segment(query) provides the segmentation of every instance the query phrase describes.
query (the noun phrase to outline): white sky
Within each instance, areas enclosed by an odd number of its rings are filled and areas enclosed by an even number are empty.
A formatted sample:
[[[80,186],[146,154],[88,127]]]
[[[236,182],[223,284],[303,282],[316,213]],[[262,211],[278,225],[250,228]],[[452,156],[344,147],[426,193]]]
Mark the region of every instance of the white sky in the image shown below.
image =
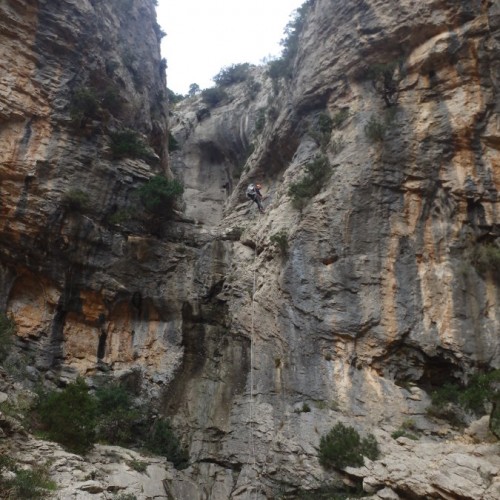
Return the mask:
[[[203,89],[214,85],[212,79],[222,67],[245,62],[260,64],[263,58],[270,55],[278,56],[282,53],[279,42],[283,37],[283,31],[293,11],[302,5],[305,0],[159,0],[157,10],[157,21],[167,34],[162,40],[162,54],[167,60],[167,86],[176,93],[187,94],[190,83],[196,83]]]

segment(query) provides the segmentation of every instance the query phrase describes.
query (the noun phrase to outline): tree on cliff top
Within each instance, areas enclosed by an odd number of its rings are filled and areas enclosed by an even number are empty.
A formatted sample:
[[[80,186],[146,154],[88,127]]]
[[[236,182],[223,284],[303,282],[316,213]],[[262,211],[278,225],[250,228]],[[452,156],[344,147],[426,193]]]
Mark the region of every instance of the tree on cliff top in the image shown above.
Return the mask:
[[[307,15],[314,4],[316,0],[306,0],[301,6],[292,13],[291,19],[286,26],[284,30],[284,38],[279,42],[283,48],[280,58],[274,60],[269,63],[268,74],[273,80],[282,77],[291,78],[292,63],[298,51],[300,33],[302,33]]]

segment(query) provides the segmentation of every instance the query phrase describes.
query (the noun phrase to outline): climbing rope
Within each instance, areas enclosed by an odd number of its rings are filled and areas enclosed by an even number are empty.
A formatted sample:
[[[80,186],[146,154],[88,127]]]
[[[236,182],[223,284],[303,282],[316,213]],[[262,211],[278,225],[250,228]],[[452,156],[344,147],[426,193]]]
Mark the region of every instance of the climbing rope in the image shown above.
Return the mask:
[[[254,435],[254,423],[253,400],[253,390],[254,382],[253,377],[254,355],[254,318],[255,302],[256,280],[256,269],[257,247],[255,247],[253,267],[253,287],[252,294],[251,317],[250,353],[250,449],[252,454],[254,470],[256,471],[256,457]]]

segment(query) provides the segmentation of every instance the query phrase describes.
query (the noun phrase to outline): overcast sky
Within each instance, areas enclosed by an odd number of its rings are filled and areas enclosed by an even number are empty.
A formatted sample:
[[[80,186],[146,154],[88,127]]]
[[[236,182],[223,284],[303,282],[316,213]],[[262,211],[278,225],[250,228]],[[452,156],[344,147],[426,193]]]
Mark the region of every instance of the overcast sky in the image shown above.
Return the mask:
[[[268,55],[278,56],[282,53],[279,42],[283,37],[283,31],[293,11],[302,5],[305,0],[159,0],[157,10],[158,23],[168,35],[162,40],[162,54],[167,60],[167,84],[170,89],[179,94],[187,94],[190,83],[196,83],[202,88],[213,87],[212,77],[216,75],[222,67],[245,62],[258,64]]]

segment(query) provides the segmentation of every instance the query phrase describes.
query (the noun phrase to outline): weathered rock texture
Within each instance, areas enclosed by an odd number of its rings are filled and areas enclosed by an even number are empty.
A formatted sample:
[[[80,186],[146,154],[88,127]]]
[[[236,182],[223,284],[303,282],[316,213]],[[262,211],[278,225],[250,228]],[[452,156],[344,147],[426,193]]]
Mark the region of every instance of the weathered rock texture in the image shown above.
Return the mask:
[[[155,322],[155,306],[144,304],[151,317],[143,323],[137,306],[142,287],[128,278],[142,253],[142,236],[128,237],[109,221],[113,215],[131,207],[137,183],[166,170],[166,97],[164,67],[158,50],[160,31],[156,23],[152,2],[89,2],[34,2],[10,0],[1,4],[1,21],[0,138],[2,145],[0,170],[2,195],[0,229],[2,237],[1,260],[2,303],[16,318],[20,338],[37,343],[39,369],[68,365],[84,373],[95,368],[97,358],[110,363],[141,359],[145,364],[158,367],[165,355],[161,348],[154,353],[149,349],[166,328],[159,319]],[[110,149],[112,133],[133,128],[150,148],[150,165],[141,159],[115,158]],[[75,104],[75,97],[84,91],[99,101],[99,111],[79,117],[82,105]],[[83,191],[88,196],[83,210],[70,210],[67,205],[76,191]],[[99,341],[105,337],[109,348],[99,350]]]
[[[339,421],[376,434],[381,445],[382,459],[342,475],[345,480],[361,481],[374,498],[499,498],[498,444],[478,444],[427,418],[428,390],[450,380],[465,380],[478,369],[500,368],[500,318],[498,276],[493,265],[479,266],[481,251],[498,246],[500,157],[499,81],[500,75],[500,7],[490,1],[311,1],[290,78],[274,85],[260,67],[251,72],[261,86],[256,96],[244,82],[227,88],[229,98],[213,109],[196,96],[175,108],[170,127],[182,149],[172,155],[171,170],[185,183],[184,216],[155,228],[147,219],[120,228],[106,222],[109,215],[132,204],[134,186],[167,166],[161,138],[166,124],[156,99],[162,86],[151,3],[132,1],[126,14],[116,3],[63,2],[54,11],[50,2],[33,5],[13,0],[2,5],[2,64],[14,59],[0,83],[2,133],[2,305],[16,319],[21,345],[30,346],[39,376],[95,375],[101,367],[118,376],[135,371],[146,392],[181,432],[190,451],[192,467],[172,474],[166,484],[173,499],[265,499],[330,483],[339,476],[320,467],[316,453],[320,437]],[[115,53],[117,81],[134,113],[108,119],[125,120],[145,134],[159,158],[156,164],[110,157],[106,124],[85,124],[86,134],[69,129],[70,83],[84,84]],[[303,176],[305,165],[319,153],[327,157],[333,175],[301,212],[292,207],[288,187]],[[372,83],[371,68],[398,61],[391,107]],[[94,202],[86,214],[61,209],[62,196],[73,186],[86,186]],[[257,180],[264,184],[266,214],[260,216],[244,197],[246,183]],[[389,434],[410,418],[422,436],[417,444]],[[335,119],[342,110],[349,115],[324,137],[315,126],[323,114]],[[386,125],[383,141],[371,142],[364,131],[372,116]],[[142,92],[127,61],[144,64]],[[283,230],[289,245],[286,253],[270,238]],[[92,37],[83,28],[96,18],[102,25]],[[132,51],[125,59],[116,56],[117,46]]]

